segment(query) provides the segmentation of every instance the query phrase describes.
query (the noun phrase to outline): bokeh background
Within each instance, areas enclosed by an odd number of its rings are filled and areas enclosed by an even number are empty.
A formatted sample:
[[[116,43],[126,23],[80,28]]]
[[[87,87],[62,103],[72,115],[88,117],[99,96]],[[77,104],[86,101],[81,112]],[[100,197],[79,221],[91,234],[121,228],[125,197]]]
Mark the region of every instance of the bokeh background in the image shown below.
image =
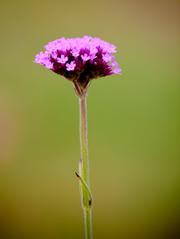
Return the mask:
[[[180,57],[179,42],[180,38],[179,21],[180,2],[178,0],[138,1],[123,0],[100,1],[30,0],[25,1],[17,0],[0,0],[0,44],[1,50],[0,67],[0,239],[60,239],[83,238],[83,221],[80,203],[78,182],[74,173],[78,169],[79,151],[79,120],[78,101],[69,82],[40,66],[33,63],[34,55],[39,52],[45,43],[60,37],[74,37],[86,35],[98,36],[118,46],[117,59],[123,71],[123,75],[103,78],[93,82],[89,90],[88,101],[89,154],[90,158],[92,187],[94,198],[93,216],[94,238],[99,239],[152,239],[177,239],[180,235],[180,172],[179,151],[180,112],[179,108],[180,98],[180,74],[179,63]]]

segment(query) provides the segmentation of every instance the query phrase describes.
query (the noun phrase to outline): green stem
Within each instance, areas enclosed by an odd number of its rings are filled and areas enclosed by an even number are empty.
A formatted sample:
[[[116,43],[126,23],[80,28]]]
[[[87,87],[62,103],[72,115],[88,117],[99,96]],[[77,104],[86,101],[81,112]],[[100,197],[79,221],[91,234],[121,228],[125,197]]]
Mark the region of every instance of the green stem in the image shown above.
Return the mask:
[[[91,214],[92,216],[92,211],[91,207],[92,201],[90,190],[89,167],[88,152],[88,148],[87,127],[87,117],[86,100],[86,96],[82,95],[79,99],[80,117],[80,149],[81,155],[79,165],[79,175],[77,174],[75,175],[79,176],[80,180],[81,196],[81,201],[84,214],[84,219],[85,235],[85,239],[92,239],[92,219]]]

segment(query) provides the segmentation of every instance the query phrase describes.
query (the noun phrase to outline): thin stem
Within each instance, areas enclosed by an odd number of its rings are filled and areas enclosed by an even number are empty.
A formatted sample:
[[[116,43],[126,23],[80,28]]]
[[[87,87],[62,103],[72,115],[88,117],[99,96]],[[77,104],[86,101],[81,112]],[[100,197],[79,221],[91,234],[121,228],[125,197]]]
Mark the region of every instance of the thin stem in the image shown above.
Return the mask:
[[[86,96],[82,96],[79,98],[80,118],[80,149],[81,155],[79,165],[79,175],[75,174],[80,178],[81,197],[81,201],[84,214],[84,219],[85,235],[85,239],[92,239],[92,216],[91,218],[92,211],[91,207],[92,201],[90,190],[89,168],[88,152],[88,148],[87,127],[87,121]]]

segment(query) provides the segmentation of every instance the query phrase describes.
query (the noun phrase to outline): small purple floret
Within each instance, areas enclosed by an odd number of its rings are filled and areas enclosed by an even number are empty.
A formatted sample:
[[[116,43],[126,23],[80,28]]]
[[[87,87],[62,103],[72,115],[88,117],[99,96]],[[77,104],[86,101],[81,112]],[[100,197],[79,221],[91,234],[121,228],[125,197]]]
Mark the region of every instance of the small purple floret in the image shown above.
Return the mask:
[[[35,63],[40,64],[56,73],[61,75],[70,80],[74,82],[75,85],[79,85],[80,88],[86,88],[90,80],[101,77],[116,74],[120,74],[121,70],[118,65],[113,55],[116,51],[116,47],[114,45],[104,41],[99,38],[94,38],[89,36],[85,36],[81,38],[61,38],[48,43],[45,47],[45,51],[40,53],[36,55],[35,59]]]
[[[85,62],[91,59],[90,54],[89,56],[86,52],[83,56],[82,54],[81,57],[83,61],[84,62]]]
[[[63,55],[60,56],[62,57],[58,57],[57,60],[58,63],[64,64],[68,61],[68,57],[66,55],[66,57]]]
[[[66,64],[66,70],[69,71],[74,71],[74,70],[76,66],[75,61],[73,61],[71,62]]]

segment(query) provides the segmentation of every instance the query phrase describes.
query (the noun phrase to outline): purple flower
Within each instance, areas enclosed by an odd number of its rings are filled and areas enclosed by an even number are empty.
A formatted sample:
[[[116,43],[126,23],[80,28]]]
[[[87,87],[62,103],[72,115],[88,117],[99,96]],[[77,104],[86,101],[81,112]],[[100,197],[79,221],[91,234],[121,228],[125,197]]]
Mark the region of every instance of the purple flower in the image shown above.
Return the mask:
[[[57,58],[57,62],[63,64],[64,64],[68,61],[68,57],[63,55],[61,55],[61,56]]]
[[[84,62],[85,62],[91,59],[90,54],[89,56],[86,52],[85,54],[81,55],[81,57],[83,61]]]
[[[66,64],[66,70],[69,71],[74,71],[74,70],[76,66],[75,61],[73,61],[71,62]]]
[[[118,65],[112,53],[116,53],[116,47],[113,45],[98,38],[94,38],[89,36],[85,36],[81,38],[61,38],[48,43],[45,47],[45,51],[40,53],[36,55],[35,59],[35,63],[40,64],[58,74],[62,75],[67,79],[73,82],[76,90],[79,95],[85,94],[90,80],[101,77],[116,74],[120,74],[121,70]]]

